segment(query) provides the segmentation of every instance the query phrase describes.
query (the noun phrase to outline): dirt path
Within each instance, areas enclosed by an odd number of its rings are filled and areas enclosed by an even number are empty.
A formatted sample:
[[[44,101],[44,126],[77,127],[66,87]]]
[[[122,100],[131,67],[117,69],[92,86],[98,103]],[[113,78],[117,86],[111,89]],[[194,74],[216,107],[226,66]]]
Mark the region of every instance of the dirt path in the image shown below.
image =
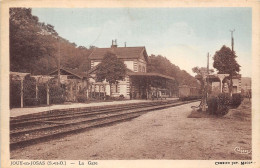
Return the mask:
[[[66,137],[62,139],[52,141],[16,150],[11,152],[11,159],[51,159],[84,160],[91,159],[95,160],[120,159],[200,159],[250,159],[252,155],[246,154],[241,154],[233,149],[237,147],[251,150],[251,126],[250,122],[224,118],[220,119],[216,118],[187,118],[191,111],[191,105],[198,105],[198,103],[191,103],[191,104],[150,112],[130,121],[103,128],[99,128],[79,134]]]

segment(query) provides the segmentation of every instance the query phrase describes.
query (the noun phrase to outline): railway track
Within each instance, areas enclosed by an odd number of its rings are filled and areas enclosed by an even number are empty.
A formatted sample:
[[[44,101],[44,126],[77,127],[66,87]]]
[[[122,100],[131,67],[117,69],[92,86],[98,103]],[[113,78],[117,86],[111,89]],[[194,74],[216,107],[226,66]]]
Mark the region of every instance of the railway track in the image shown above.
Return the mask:
[[[77,133],[91,129],[129,120],[137,117],[147,112],[180,105],[190,103],[195,101],[187,101],[183,102],[175,100],[173,101],[160,101],[144,103],[135,103],[122,105],[118,106],[114,105],[101,107],[92,107],[81,109],[77,111],[64,111],[66,110],[55,112],[46,113],[43,115],[38,114],[16,117],[10,119],[10,149],[14,150],[18,148],[62,137],[71,134]]]

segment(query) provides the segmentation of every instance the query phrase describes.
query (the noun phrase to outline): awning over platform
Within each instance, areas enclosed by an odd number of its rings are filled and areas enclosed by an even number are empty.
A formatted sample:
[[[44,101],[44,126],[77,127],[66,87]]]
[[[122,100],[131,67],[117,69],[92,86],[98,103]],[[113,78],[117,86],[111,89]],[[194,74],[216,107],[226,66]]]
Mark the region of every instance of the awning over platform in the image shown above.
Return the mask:
[[[15,72],[10,72],[11,79],[14,80],[23,80],[25,77],[26,76],[31,74],[29,73]]]
[[[149,77],[162,78],[170,80],[176,80],[174,78],[166,75],[164,75],[157,73],[152,73],[138,72],[129,72],[128,74],[131,78],[131,76],[136,77]]]

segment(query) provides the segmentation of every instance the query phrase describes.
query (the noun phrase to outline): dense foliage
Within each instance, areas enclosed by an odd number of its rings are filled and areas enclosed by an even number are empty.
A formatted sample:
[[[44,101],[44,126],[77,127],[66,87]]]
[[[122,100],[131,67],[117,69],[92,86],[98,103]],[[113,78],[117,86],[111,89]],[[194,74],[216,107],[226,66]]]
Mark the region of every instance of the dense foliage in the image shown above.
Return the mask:
[[[111,91],[111,85],[117,83],[119,79],[120,80],[123,80],[126,74],[126,65],[119,59],[117,57],[114,53],[110,52],[109,52],[107,53],[106,53],[102,61],[98,66],[96,74],[97,80],[98,81],[102,81],[106,80],[110,85],[110,93]],[[111,92],[110,95],[111,97]]]
[[[65,66],[73,69],[78,68],[83,71],[90,69],[88,58],[88,56],[91,52],[91,50],[81,46],[77,48],[76,44],[70,42],[66,40],[59,36],[52,25],[39,22],[37,17],[32,15],[30,8],[10,8],[9,12],[10,16],[9,22],[10,24],[10,71],[29,72],[33,74],[47,74],[51,70],[57,68],[58,64],[58,58],[60,55],[61,66]]]
[[[50,104],[61,104],[65,102],[65,93],[66,95],[65,89],[58,86],[54,84],[55,85],[51,85],[49,89],[50,97]]]
[[[230,96],[229,95],[229,94],[224,93],[220,93],[217,97],[213,96],[209,98],[207,102],[208,106],[208,111],[210,114],[219,115],[224,115],[228,113],[229,108],[231,100]]]
[[[237,108],[241,103],[243,99],[242,95],[239,93],[234,93],[236,94],[232,94],[231,105],[232,107]]]
[[[209,92],[211,89],[208,85],[207,87],[207,83],[206,79],[207,75],[212,73],[215,71],[212,69],[208,69],[205,67],[195,67],[191,69],[193,70],[192,71],[197,74],[196,77],[196,79],[200,82],[201,86],[201,92],[205,94],[206,94],[206,90],[207,91]]]
[[[213,97],[209,97],[207,100],[208,110],[209,114],[217,114],[218,106],[218,100],[216,96],[211,96]]]
[[[232,77],[236,75],[237,75],[240,70],[240,65],[237,63],[236,58],[237,57],[235,52],[233,51],[228,47],[227,47],[224,45],[218,52],[217,50],[213,58],[214,62],[213,63],[213,67],[217,69],[219,74],[229,74],[229,80],[230,78],[229,87],[229,91],[231,95],[233,83],[232,82]]]

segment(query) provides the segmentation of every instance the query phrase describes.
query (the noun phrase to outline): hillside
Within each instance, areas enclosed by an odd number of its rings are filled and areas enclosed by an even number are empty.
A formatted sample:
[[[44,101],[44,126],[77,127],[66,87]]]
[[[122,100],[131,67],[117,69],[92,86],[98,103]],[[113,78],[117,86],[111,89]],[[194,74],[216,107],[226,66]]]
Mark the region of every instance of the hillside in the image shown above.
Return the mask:
[[[148,57],[149,63],[147,69],[148,72],[155,72],[170,76],[176,79],[177,85],[186,85],[199,88],[200,86],[197,80],[192,76],[184,70],[182,70],[177,66],[170,62],[167,58],[160,55],[156,56],[154,55],[152,55]]]
[[[10,8],[10,18],[9,22],[10,24],[10,70],[18,72],[25,72],[33,74],[47,74],[50,70],[58,68],[58,61],[60,58],[61,66],[65,66],[69,68],[75,69],[76,68],[86,72],[90,67],[88,59],[88,55],[91,53],[91,49],[87,49],[86,47],[82,46],[78,46],[74,43],[72,43],[60,36],[58,34],[52,25],[40,22],[37,16],[32,15],[31,8]]]

